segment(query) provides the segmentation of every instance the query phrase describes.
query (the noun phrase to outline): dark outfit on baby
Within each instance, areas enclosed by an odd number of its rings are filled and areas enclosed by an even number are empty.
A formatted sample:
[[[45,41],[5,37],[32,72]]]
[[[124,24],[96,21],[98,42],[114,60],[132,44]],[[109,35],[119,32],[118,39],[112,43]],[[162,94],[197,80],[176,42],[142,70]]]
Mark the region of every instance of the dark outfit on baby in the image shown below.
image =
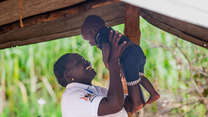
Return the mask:
[[[120,57],[120,63],[122,67],[125,77],[127,82],[130,82],[138,80],[140,78],[139,76],[139,72],[142,73],[144,73],[144,67],[146,60],[146,58],[144,54],[142,49],[138,45],[134,44],[132,44],[125,49]],[[111,45],[109,41],[109,38],[110,30],[114,30],[110,27],[102,27],[97,33],[95,37],[96,44],[97,44],[100,49],[102,49],[102,44],[105,43],[109,43]],[[125,40],[128,44],[129,40],[126,36],[122,35],[122,36],[119,42],[118,43],[120,44],[124,42]],[[143,97],[143,101],[145,101],[144,98],[144,96],[141,97]],[[141,90],[142,93],[141,87],[138,88]],[[114,32],[115,34],[115,31]],[[142,94],[143,96],[143,93]]]

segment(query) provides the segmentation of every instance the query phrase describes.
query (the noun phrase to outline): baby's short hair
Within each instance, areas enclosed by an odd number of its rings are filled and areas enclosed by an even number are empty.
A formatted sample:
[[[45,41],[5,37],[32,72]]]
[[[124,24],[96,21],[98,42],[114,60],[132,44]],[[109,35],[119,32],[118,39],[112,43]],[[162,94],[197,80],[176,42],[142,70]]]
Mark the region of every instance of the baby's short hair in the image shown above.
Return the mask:
[[[104,26],[105,26],[105,24],[104,20],[100,17],[96,15],[91,15],[87,16],[87,17],[84,22],[81,28],[81,32],[82,34],[89,30],[96,30],[97,31]]]

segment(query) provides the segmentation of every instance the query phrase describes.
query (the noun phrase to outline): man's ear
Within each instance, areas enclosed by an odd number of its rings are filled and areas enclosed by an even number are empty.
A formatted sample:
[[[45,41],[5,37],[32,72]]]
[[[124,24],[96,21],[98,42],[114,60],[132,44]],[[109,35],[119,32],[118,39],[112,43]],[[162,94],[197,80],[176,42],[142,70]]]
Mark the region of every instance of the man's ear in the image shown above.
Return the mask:
[[[68,71],[64,71],[64,79],[68,82],[70,82],[72,77],[70,73]]]

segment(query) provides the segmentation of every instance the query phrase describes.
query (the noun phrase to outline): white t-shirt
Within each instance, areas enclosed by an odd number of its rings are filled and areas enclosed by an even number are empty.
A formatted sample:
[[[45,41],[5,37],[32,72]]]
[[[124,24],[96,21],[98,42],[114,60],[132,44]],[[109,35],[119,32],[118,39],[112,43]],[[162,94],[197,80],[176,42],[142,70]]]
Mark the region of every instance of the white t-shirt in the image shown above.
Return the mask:
[[[68,84],[64,93],[62,97],[61,105],[62,113],[62,117],[100,117],[102,116],[98,116],[98,110],[99,104],[102,99],[102,98],[107,96],[107,89],[100,87],[96,86],[92,86],[84,84],[78,83],[71,83],[69,84]],[[121,111],[114,114],[107,115],[102,117],[128,117],[127,113],[124,108]]]

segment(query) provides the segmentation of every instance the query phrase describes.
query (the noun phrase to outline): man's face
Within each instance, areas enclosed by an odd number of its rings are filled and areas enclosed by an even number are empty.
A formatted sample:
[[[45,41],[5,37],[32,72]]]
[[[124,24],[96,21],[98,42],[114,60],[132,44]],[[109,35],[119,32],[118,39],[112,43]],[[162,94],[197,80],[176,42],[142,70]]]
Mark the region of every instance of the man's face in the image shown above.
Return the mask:
[[[75,56],[74,59],[75,61],[70,65],[66,65],[69,66],[70,66],[70,74],[71,72],[73,76],[77,81],[81,81],[85,83],[89,83],[90,84],[94,77],[95,77],[96,73],[93,68],[92,68],[90,63],[87,61],[81,56]]]

